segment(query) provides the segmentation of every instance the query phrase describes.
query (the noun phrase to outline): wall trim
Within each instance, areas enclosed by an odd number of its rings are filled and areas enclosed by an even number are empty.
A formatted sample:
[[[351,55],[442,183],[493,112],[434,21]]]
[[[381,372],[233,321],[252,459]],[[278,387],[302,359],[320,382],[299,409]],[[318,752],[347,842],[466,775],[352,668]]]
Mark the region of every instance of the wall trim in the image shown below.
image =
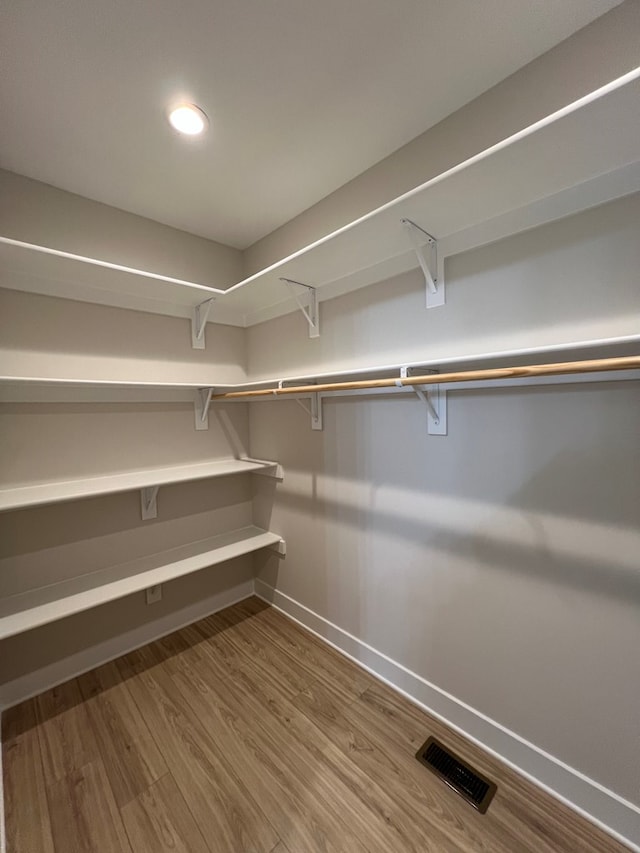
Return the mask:
[[[640,853],[640,808],[611,791],[428,681],[292,598],[258,578],[255,582],[255,594],[279,610],[363,668],[399,692],[414,703],[495,757],[633,850]]]
[[[10,707],[138,648],[253,595],[254,591],[253,578],[217,593],[179,610],[152,621],[28,674],[0,686],[0,710]]]

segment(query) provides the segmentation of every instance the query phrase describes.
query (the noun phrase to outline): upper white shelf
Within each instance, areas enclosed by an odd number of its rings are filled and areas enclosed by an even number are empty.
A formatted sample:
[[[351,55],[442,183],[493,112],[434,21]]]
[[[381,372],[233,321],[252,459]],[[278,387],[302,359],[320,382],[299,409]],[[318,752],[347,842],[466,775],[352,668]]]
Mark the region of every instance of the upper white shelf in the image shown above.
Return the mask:
[[[640,190],[640,68],[630,74],[495,145],[364,216],[245,280],[220,300],[227,309],[232,308],[245,316],[247,326],[283,312],[276,307],[288,296],[280,277],[295,280],[318,288],[318,297],[322,300],[371,284],[418,265],[401,220],[408,218],[437,239],[441,264],[444,257],[523,231]]]
[[[55,251],[57,247],[36,247],[9,241],[1,245],[0,259],[12,287],[71,298],[189,317],[194,306],[210,297],[217,296],[208,320],[245,326],[294,310],[295,304],[281,278],[291,279],[315,287],[320,300],[331,298],[418,266],[401,221],[408,218],[437,239],[440,264],[443,257],[517,233],[640,190],[640,72],[638,68],[332,233],[242,281],[222,287],[167,278],[156,272],[130,269],[92,259],[79,259]]]
[[[0,511],[5,511],[56,503],[183,482],[247,473],[269,473],[275,476],[282,476],[279,463],[259,460],[234,458],[184,465],[124,472],[102,476],[96,476],[73,480],[57,480],[26,485],[17,485],[0,489]]]

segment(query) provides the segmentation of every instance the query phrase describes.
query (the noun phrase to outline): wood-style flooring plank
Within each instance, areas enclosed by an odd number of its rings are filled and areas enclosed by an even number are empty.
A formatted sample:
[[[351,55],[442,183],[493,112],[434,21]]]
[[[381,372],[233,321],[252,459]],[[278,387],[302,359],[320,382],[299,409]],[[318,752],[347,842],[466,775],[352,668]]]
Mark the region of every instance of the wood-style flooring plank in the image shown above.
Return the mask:
[[[239,603],[236,607],[237,612],[245,614],[247,618],[244,624],[259,632],[264,641],[272,642],[287,652],[306,670],[313,681],[322,681],[335,691],[342,692],[347,699],[354,699],[376,682],[373,676],[353,663],[310,633],[302,630],[292,621],[276,610],[257,599],[251,598]]]
[[[98,747],[78,683],[75,679],[64,683],[35,697],[36,716],[46,784],[50,784],[100,758]]]
[[[221,612],[207,619],[208,625],[219,630],[222,639],[226,639],[246,660],[250,660],[269,671],[271,679],[286,695],[293,696],[313,681],[313,675],[298,662],[293,656],[271,641],[265,642],[263,636],[251,625],[251,621],[236,607]]]
[[[269,818],[278,834],[290,850],[312,853],[340,853],[347,850],[357,853],[376,853],[380,849],[377,844],[367,845],[349,824],[342,809],[335,806],[335,791],[328,797],[326,791],[327,783],[320,768],[311,766],[300,760],[306,758],[300,745],[286,739],[283,732],[274,732],[272,727],[263,725],[263,712],[257,721],[253,709],[246,711],[244,695],[238,702],[238,694],[229,692],[221,686],[222,695],[201,680],[197,692],[189,690],[188,699],[197,717],[212,716],[214,709],[220,724],[216,726],[222,744],[229,744],[230,753],[250,788],[252,794]],[[186,682],[183,675],[173,676],[180,693],[184,692]],[[223,734],[223,725],[227,731]]]
[[[377,680],[280,613],[253,598],[185,628],[3,714],[8,853],[246,853],[622,853],[626,848]],[[481,816],[416,761],[414,754],[430,733],[499,785],[487,815]]]
[[[490,836],[485,832],[488,818],[471,809],[419,763],[410,749],[399,749],[389,740],[385,738],[383,729],[377,727],[385,720],[377,720],[363,703],[358,701],[347,704],[323,684],[316,683],[295,698],[294,704],[307,715],[341,751],[369,777],[384,780],[385,790],[403,812],[410,818],[419,814],[432,816],[451,844],[457,845],[457,849],[491,853],[511,853],[522,844],[522,839],[509,832],[496,833]]]
[[[278,840],[278,836],[243,782],[236,776],[216,742],[216,733],[210,735],[196,722],[185,715],[182,697],[163,688],[162,681],[170,677],[165,667],[155,666],[147,671],[141,669],[140,652],[133,652],[116,662],[124,676],[132,671],[137,672],[137,676],[128,678],[127,685],[141,713],[154,733],[157,743],[162,744],[163,754],[172,774],[200,829],[215,853],[268,853]],[[148,657],[148,647],[142,655]]]
[[[448,852],[457,850],[435,826],[426,827],[427,821],[414,822],[388,797],[382,787],[362,773],[313,726],[264,675],[260,668],[248,662],[246,670],[222,687],[224,701],[232,704],[238,716],[248,716],[264,749],[270,752],[273,760],[280,761],[283,773],[297,779],[312,796],[315,804],[322,804],[323,812],[332,815],[359,839],[367,851],[388,850]],[[211,703],[205,702],[191,690],[188,697],[202,717]],[[283,829],[277,828],[286,844],[293,846]],[[217,686],[212,683],[211,689],[214,694]]]
[[[131,846],[135,853],[211,853],[211,849],[206,842],[195,821],[173,777],[168,773],[121,809],[121,813]]]
[[[117,805],[121,807],[136,797],[169,771],[158,749],[152,736],[115,664],[109,663],[79,677],[78,682],[104,766],[110,781]]]
[[[47,793],[50,806],[51,820],[56,853],[135,853],[130,845],[103,766],[100,761],[94,761],[58,780],[48,786]]]
[[[9,853],[54,853],[54,847],[38,735],[34,700],[28,700],[20,705],[2,713],[2,732],[6,835],[9,840]]]
[[[272,749],[253,719],[238,713],[237,708],[232,709],[222,697],[229,699],[225,682],[218,680],[216,668],[202,668],[195,678],[182,672],[172,674],[167,670],[153,669],[154,689],[161,690],[169,701],[180,711],[189,726],[195,740],[208,749],[217,748],[247,787],[251,796],[269,820],[278,836],[284,837],[292,850],[308,853],[342,853],[346,849],[364,853],[364,849],[332,813],[326,813],[321,802],[315,799],[312,792],[300,784],[300,780],[290,773],[281,758],[282,744]],[[206,719],[209,730],[215,732],[215,746],[211,744],[206,747],[208,736],[201,726]]]

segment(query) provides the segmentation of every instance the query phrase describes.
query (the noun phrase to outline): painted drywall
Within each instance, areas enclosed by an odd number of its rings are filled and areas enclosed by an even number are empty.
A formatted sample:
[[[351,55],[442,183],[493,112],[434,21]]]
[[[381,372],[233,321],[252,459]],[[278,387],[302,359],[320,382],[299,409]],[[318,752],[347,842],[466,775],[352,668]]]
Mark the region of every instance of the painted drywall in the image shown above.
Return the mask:
[[[147,270],[168,276],[197,281],[223,288],[240,279],[241,253],[235,249],[42,183],[5,170],[0,170],[0,235],[118,264]]]
[[[207,324],[207,349],[197,350],[191,348],[191,328],[188,320],[44,296],[0,288],[0,375],[14,377],[32,377],[137,382],[222,384],[240,382],[245,378],[245,338],[242,330],[236,327]]]
[[[248,338],[248,373],[252,379],[298,375],[441,358],[637,334],[640,293],[637,283],[640,254],[637,225],[640,215],[640,195],[633,195],[497,243],[447,259],[445,270],[447,306],[426,311],[424,281],[416,269],[393,280],[320,304],[322,336],[311,340],[300,314],[293,314],[250,328]]]
[[[287,560],[256,557],[261,580],[630,802],[640,805],[638,733],[640,618],[640,399],[636,382],[603,384],[450,392],[447,437],[427,436],[425,406],[416,398],[341,399],[324,402],[324,432],[312,432],[308,415],[292,401],[262,402],[250,406],[251,453],[281,460],[288,475],[276,491],[260,483],[255,513],[287,539]],[[296,317],[284,317],[248,330],[248,373],[283,375],[530,346],[637,332],[640,315],[638,286],[640,197],[631,197],[452,259],[447,263],[447,306],[425,311],[423,281],[415,272],[322,305],[322,338],[310,341]]]
[[[640,2],[627,0],[479,97],[313,206],[245,251],[243,257],[246,275],[251,274],[363,215],[493,144],[640,65]],[[446,86],[446,67],[440,79],[424,82],[428,88]]]

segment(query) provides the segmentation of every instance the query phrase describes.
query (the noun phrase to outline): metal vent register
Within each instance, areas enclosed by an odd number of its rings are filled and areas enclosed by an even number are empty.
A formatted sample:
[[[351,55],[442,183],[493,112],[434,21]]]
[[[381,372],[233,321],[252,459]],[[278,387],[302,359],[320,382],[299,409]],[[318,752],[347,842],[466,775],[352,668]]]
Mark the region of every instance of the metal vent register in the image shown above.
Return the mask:
[[[471,768],[434,738],[430,737],[416,753],[416,758],[477,810],[484,814],[488,807],[497,789],[496,784],[484,778]]]

